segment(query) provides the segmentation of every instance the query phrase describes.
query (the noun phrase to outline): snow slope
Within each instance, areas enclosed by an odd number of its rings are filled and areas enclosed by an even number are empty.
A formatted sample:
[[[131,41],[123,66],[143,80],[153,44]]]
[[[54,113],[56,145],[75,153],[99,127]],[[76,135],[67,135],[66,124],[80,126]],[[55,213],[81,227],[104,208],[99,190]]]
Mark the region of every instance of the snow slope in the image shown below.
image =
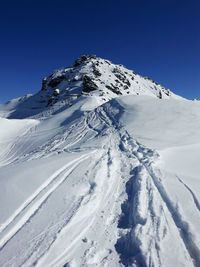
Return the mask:
[[[129,95],[121,94],[103,99],[99,88],[93,91],[89,95],[73,96],[70,103],[63,104],[61,89],[57,102],[47,106],[41,106],[37,112],[27,109],[26,102],[33,103],[38,96],[29,96],[19,102],[15,100],[6,105],[1,105],[0,135],[0,266],[133,266],[200,266],[200,236],[199,232],[200,210],[199,164],[200,152],[200,103],[186,100],[171,93],[171,97],[158,97],[141,85],[146,93],[137,95],[134,90]],[[87,61],[80,59],[75,64],[75,68],[85,68],[93,58]],[[104,63],[108,68],[105,73],[109,73],[110,64]]]

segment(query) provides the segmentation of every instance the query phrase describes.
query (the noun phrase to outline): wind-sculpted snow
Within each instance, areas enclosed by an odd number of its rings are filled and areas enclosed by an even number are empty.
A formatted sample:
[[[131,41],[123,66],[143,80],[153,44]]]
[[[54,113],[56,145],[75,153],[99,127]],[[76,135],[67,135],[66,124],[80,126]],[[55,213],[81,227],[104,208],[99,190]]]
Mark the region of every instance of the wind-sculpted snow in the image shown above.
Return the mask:
[[[150,97],[144,98],[138,96],[126,97],[113,99],[93,109],[91,102],[92,98],[79,98],[67,109],[63,107],[40,117],[35,120],[25,120],[13,121],[19,127],[11,133],[12,143],[8,150],[4,149],[6,142],[4,134],[0,135],[1,139],[0,198],[1,207],[0,230],[0,266],[114,266],[200,266],[200,236],[198,232],[200,217],[200,203],[198,187],[198,175],[188,176],[188,172],[182,173],[171,164],[167,157],[168,153],[179,153],[173,147],[178,135],[183,139],[178,141],[191,149],[195,144],[188,146],[189,142],[198,142],[199,127],[196,122],[200,113],[200,108],[197,104],[193,109],[192,103],[172,101],[169,104],[176,113],[176,118],[185,114],[184,120],[188,120],[195,130],[192,141],[188,136],[186,129],[187,123],[176,124],[176,134],[173,135],[174,123],[169,123],[170,114],[165,115],[167,102],[157,102]],[[150,139],[146,132],[148,121],[151,116],[155,118],[163,135],[167,129],[171,136],[170,140],[164,136],[156,141],[158,128],[147,129],[151,135]],[[139,107],[143,103],[148,106],[148,113]],[[191,105],[191,112],[188,116],[184,108]],[[164,150],[155,151],[156,145]],[[2,119],[6,124],[13,120]],[[138,117],[143,118],[143,122],[136,121]],[[168,124],[162,122],[166,117]],[[160,117],[153,113],[160,112]],[[140,142],[144,139],[146,146]],[[141,130],[142,122],[145,130]],[[199,155],[196,149],[195,156]],[[154,105],[158,106],[157,112]]]

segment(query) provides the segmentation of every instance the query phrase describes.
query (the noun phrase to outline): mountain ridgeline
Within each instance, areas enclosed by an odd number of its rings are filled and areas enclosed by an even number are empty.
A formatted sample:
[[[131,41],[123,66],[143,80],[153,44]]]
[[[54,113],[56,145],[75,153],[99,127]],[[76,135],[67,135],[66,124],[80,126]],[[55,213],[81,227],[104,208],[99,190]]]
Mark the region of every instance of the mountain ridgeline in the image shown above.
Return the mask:
[[[122,65],[116,65],[107,60],[97,57],[94,55],[84,55],[77,59],[76,59],[72,66],[55,70],[54,72],[47,77],[43,78],[42,83],[41,90],[34,95],[28,95],[19,99],[15,106],[14,112],[10,114],[10,118],[19,118],[30,117],[48,110],[53,106],[54,110],[64,106],[71,106],[75,100],[80,97],[94,97],[99,105],[114,98],[124,95],[149,95],[161,99],[176,98],[177,96],[170,91],[148,77],[142,77],[135,72],[126,68]]]

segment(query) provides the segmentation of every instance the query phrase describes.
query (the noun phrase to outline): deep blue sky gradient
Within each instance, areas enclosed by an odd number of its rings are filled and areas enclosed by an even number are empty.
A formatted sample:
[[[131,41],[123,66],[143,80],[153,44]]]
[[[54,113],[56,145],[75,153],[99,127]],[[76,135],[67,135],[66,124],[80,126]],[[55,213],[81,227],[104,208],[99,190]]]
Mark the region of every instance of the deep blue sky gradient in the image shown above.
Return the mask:
[[[114,63],[120,63],[142,75],[150,77],[178,94],[191,99],[200,97],[200,1],[186,0],[79,0],[25,0],[8,0],[1,1],[0,10],[0,101],[2,103],[10,99],[30,93],[34,93],[41,89],[41,79],[57,68],[71,65],[76,58],[83,54],[93,54],[110,60]]]

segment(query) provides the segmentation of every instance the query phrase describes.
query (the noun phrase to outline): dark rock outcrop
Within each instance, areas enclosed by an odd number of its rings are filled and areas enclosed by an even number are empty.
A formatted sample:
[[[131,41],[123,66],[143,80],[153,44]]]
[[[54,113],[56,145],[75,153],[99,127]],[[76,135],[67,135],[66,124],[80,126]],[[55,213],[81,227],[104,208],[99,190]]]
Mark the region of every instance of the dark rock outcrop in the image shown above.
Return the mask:
[[[96,55],[84,55],[80,57],[81,58],[76,59],[73,65],[75,67],[79,66],[80,65],[86,61],[86,60],[91,59],[96,59],[97,58]]]
[[[86,75],[84,75],[83,78],[83,90],[81,91],[86,92],[88,93],[97,89],[98,87],[94,81],[93,82],[92,78]]]
[[[52,87],[52,88],[56,87],[59,83],[66,79],[66,76],[64,75],[60,75],[62,76],[59,76],[55,78],[53,78],[49,81],[48,86]]]
[[[41,91],[45,91],[46,89],[47,82],[47,78],[45,76],[42,80],[42,86]]]

